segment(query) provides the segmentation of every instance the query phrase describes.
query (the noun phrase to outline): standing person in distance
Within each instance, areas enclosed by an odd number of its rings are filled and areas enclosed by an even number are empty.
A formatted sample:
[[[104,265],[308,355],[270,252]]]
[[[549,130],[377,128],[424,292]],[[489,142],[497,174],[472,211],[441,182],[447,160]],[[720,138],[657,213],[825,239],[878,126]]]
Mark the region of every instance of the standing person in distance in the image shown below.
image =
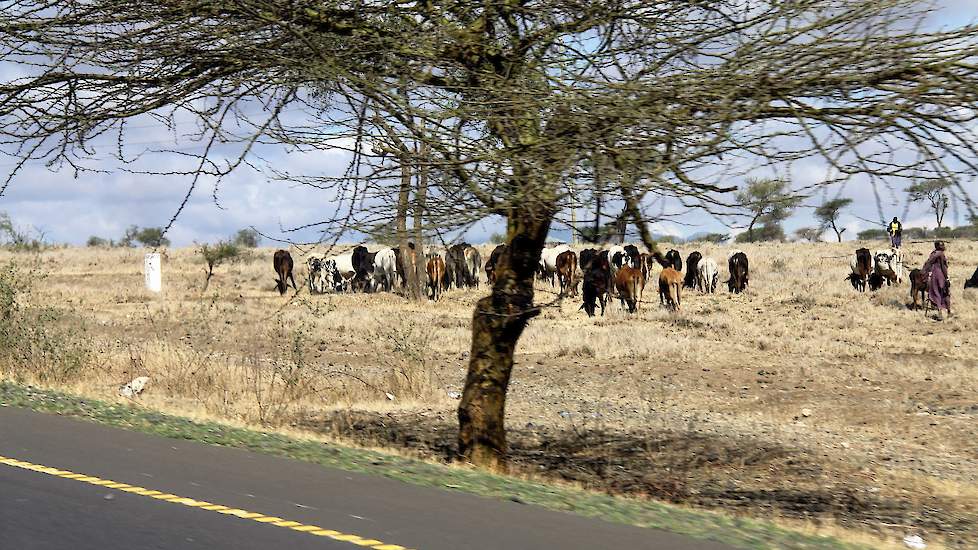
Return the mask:
[[[892,248],[900,248],[902,240],[902,224],[896,216],[887,226],[887,233],[889,234]]]

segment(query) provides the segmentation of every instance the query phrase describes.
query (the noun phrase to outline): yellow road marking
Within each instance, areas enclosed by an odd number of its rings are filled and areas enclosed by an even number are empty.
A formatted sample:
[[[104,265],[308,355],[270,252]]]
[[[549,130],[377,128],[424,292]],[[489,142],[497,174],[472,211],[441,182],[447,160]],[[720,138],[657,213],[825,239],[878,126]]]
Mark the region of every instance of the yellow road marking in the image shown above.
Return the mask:
[[[276,517],[211,503],[109,480],[0,456],[1,464],[112,489],[123,491],[172,503],[233,516],[269,525],[333,539],[376,550],[410,550],[405,547],[359,536],[322,528]]]

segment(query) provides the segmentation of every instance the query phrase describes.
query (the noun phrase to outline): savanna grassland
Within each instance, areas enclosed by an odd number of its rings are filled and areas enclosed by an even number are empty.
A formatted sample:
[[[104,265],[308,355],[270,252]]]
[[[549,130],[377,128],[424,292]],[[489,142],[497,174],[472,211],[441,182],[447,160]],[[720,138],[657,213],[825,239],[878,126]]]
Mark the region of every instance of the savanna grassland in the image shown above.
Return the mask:
[[[549,285],[539,284],[538,302],[545,308],[522,337],[509,396],[507,419],[515,468],[527,475],[560,480],[611,493],[652,498],[761,517],[778,517],[897,537],[913,532],[951,547],[978,547],[978,292],[960,288],[978,264],[978,243],[954,240],[948,244],[955,315],[940,323],[908,308],[908,284],[860,295],[844,280],[853,243],[743,245],[751,261],[751,285],[744,295],[731,295],[725,289],[727,247],[703,244],[681,246],[684,257],[695,248],[721,265],[721,284],[715,296],[686,291],[681,314],[660,308],[654,287],[647,288],[638,314],[628,316],[613,302],[605,316],[588,320],[575,297],[558,302]],[[311,295],[301,285],[305,277],[304,254],[293,249],[301,292],[281,297],[274,290],[270,248],[251,251],[246,259],[218,267],[205,293],[203,261],[193,248],[169,250],[164,259],[164,292],[157,296],[143,290],[142,249],[61,248],[35,253],[0,252],[0,372],[4,378],[116,401],[119,385],[139,375],[151,378],[140,405],[183,415],[286,430],[299,430],[358,444],[390,448],[440,461],[453,456],[456,398],[465,377],[472,306],[485,290],[449,290],[439,302],[413,303],[393,294]],[[920,267],[932,247],[930,243],[907,243],[907,267]]]

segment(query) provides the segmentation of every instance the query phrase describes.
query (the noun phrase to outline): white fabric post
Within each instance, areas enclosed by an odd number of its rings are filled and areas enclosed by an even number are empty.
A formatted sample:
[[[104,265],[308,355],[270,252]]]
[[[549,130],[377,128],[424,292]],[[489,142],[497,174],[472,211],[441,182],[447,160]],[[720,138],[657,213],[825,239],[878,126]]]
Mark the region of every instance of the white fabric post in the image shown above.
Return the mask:
[[[144,265],[145,283],[146,287],[149,291],[158,293],[162,290],[161,273],[161,258],[159,253],[145,253]]]

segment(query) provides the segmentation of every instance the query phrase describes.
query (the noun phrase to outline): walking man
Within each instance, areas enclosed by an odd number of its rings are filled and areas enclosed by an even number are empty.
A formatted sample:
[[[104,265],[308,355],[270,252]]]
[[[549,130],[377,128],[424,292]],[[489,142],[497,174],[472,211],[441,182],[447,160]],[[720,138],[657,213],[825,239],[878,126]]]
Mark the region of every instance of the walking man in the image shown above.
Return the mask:
[[[896,248],[900,248],[902,240],[902,224],[895,216],[886,228],[891,240],[891,247]]]
[[[937,319],[943,321],[942,310],[946,310],[950,316],[950,280],[948,274],[948,264],[945,252],[946,247],[944,241],[936,241],[935,248],[921,269],[928,277],[928,298],[937,310]]]

